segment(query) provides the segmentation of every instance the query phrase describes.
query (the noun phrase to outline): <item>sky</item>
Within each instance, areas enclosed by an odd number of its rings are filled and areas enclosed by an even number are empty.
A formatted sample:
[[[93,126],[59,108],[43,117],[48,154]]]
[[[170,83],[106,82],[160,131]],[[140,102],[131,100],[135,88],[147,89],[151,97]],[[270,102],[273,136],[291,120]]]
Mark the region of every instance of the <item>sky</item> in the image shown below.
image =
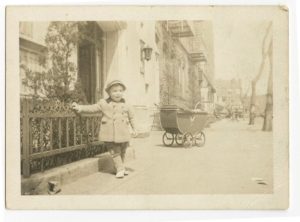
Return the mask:
[[[238,78],[242,79],[243,89],[244,93],[249,88],[250,82],[258,73],[259,68],[262,58],[262,43],[269,21],[254,19],[248,19],[244,16],[235,15],[224,13],[220,11],[214,15],[213,20],[214,44],[215,66],[215,79],[227,79]],[[266,94],[269,64],[267,64],[260,79],[257,84],[257,94],[261,95]],[[247,91],[251,94],[251,89]]]

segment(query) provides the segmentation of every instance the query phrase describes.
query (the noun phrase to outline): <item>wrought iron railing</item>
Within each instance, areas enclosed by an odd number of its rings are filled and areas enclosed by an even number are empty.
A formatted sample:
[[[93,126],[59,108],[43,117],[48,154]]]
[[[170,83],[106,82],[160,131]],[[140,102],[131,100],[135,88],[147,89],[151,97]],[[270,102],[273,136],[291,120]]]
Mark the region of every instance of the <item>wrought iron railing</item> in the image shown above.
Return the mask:
[[[29,177],[32,173],[39,172],[58,166],[62,165],[81,159],[94,156],[95,155],[106,151],[106,149],[98,139],[98,135],[100,124],[101,114],[83,115],[78,115],[73,112],[69,106],[59,102],[49,101],[35,101],[31,99],[22,99],[21,102],[20,136],[21,140],[21,172],[24,177]]]

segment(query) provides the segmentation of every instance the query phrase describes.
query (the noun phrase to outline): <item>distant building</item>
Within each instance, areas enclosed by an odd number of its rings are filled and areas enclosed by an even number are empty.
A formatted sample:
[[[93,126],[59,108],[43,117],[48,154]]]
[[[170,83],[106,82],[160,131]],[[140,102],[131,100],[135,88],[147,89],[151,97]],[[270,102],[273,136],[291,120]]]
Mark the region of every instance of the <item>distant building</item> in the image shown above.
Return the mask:
[[[242,98],[243,98],[242,92],[241,81],[242,80],[236,79],[232,79],[230,80],[215,80],[216,96],[216,103],[221,106],[231,109],[232,106],[242,106],[243,104]]]

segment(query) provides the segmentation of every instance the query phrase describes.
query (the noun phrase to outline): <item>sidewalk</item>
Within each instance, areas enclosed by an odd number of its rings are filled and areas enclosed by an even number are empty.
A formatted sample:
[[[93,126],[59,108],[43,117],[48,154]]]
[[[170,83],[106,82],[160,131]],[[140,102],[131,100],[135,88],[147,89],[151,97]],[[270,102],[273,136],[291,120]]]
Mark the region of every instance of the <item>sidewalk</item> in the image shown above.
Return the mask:
[[[211,128],[205,129],[206,139],[206,145],[200,148],[194,147],[186,149],[181,147],[166,147],[162,145],[161,139],[163,131],[153,131],[149,138],[134,139],[131,144],[135,151],[135,160],[128,162],[127,166],[130,171],[130,175],[122,179],[117,179],[110,173],[99,172],[82,178],[72,183],[63,186],[60,195],[77,194],[228,194],[271,193],[273,185],[272,146],[272,132],[261,132],[262,123],[258,118],[255,126],[249,126],[246,121],[233,121],[225,119],[211,125]]]

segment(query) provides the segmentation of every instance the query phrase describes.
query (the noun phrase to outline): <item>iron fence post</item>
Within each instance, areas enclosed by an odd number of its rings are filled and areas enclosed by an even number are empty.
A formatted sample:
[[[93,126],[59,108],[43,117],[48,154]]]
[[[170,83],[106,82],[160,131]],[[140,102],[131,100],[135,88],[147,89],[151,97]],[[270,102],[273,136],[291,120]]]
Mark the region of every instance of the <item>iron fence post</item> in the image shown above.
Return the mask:
[[[26,98],[23,102],[23,113],[20,115],[23,115],[22,121],[23,121],[22,125],[23,129],[23,157],[24,157],[22,166],[23,172],[23,176],[25,177],[29,177],[30,175],[30,154],[29,133],[30,128],[29,127],[29,102]]]

